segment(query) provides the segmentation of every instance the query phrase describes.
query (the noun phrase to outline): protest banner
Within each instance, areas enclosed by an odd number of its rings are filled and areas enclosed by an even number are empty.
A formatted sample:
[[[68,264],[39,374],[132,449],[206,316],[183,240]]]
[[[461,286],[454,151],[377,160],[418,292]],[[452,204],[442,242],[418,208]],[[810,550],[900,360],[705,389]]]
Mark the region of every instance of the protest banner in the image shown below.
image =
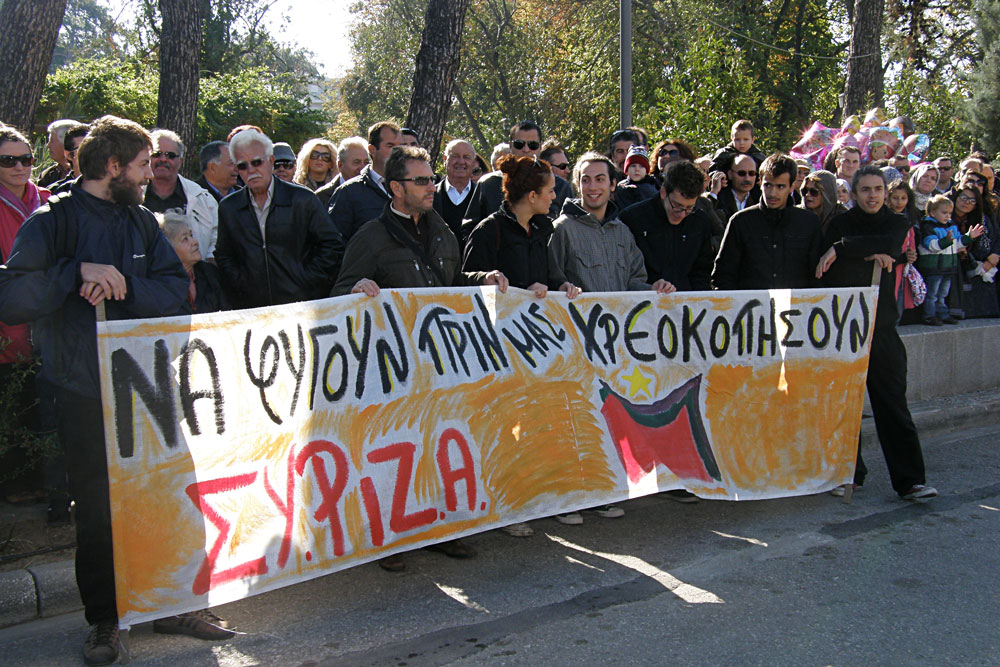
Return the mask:
[[[479,288],[384,290],[377,299],[358,295],[271,308],[186,317],[98,323],[98,337],[111,498],[118,609],[122,626],[240,599],[413,548],[514,523],[677,488],[715,499],[762,499],[821,492],[852,480],[877,290],[869,288],[746,292],[584,294],[570,301],[560,292],[538,300],[526,291]]]

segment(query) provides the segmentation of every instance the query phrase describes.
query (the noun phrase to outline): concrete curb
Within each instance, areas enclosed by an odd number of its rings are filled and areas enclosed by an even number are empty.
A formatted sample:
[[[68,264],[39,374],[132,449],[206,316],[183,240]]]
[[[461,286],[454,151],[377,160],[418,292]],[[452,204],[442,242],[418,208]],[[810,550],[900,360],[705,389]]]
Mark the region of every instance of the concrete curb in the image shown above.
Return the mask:
[[[0,574],[0,628],[80,610],[82,605],[76,584],[74,562],[69,560],[42,564]],[[1000,424],[1000,394],[995,391],[978,392],[911,403],[910,409],[919,432],[923,434],[972,426],[985,426]],[[863,419],[861,435],[862,448],[875,450],[878,445],[873,420],[866,407],[866,415]]]

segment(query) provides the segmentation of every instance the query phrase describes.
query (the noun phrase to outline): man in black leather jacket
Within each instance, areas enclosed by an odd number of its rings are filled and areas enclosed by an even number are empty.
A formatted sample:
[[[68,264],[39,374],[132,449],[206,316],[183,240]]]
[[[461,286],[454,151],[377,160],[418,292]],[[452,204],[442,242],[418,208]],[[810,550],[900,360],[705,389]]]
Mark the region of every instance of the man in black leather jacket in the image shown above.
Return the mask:
[[[215,256],[230,303],[235,308],[248,308],[326,298],[338,272],[343,253],[343,241],[315,194],[306,188],[273,177],[273,144],[267,136],[255,130],[245,130],[234,137],[228,148],[247,187],[224,198],[219,205],[219,229]]]

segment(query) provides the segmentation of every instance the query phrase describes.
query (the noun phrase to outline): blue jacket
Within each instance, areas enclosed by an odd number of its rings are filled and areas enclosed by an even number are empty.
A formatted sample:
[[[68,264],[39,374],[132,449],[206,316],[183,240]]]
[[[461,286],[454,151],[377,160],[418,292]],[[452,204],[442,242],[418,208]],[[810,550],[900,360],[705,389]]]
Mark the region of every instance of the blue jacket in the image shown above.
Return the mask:
[[[371,164],[364,167],[359,175],[349,180],[335,190],[331,198],[328,214],[342,237],[345,246],[356,231],[367,222],[380,217],[386,204],[390,202],[391,197],[379,187],[371,174]]]
[[[77,294],[82,284],[80,272],[83,262],[113,265],[124,275],[128,289],[123,301],[105,300],[107,320],[158,317],[179,314],[187,295],[189,278],[172,247],[159,230],[152,215],[144,208],[122,206],[90,195],[78,184],[73,184],[70,199],[58,205],[74,207],[68,225],[76,224],[75,243],[60,240],[66,237],[49,205],[39,208],[27,219],[18,232],[7,264],[0,267],[0,321],[11,323],[35,322],[34,332],[42,353],[42,376],[51,383],[90,398],[100,398],[94,307]]]
[[[929,275],[940,274],[950,274],[955,271],[958,265],[958,251],[970,245],[973,241],[970,237],[961,233],[957,225],[951,221],[946,226],[932,217],[926,215],[920,223],[917,266],[918,270],[923,274]],[[946,238],[951,231],[952,239]]]

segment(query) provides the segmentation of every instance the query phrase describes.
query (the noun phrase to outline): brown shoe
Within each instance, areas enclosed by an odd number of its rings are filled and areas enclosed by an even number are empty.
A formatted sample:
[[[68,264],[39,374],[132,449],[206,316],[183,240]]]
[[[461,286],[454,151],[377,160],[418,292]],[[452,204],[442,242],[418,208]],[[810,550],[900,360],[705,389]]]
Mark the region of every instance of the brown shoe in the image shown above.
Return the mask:
[[[404,570],[406,566],[405,562],[401,555],[402,554],[392,554],[377,561],[379,566],[386,571],[395,572],[399,572]]]
[[[219,640],[231,638],[237,634],[234,630],[230,629],[228,622],[207,609],[156,620],[152,623],[154,632],[165,634],[181,634],[205,640]]]
[[[85,664],[90,665],[110,665],[118,659],[119,653],[119,630],[116,621],[106,621],[93,624],[85,642],[83,652]]]
[[[475,557],[477,553],[475,549],[458,539],[430,545],[424,548],[428,550],[442,552],[447,556],[453,558],[466,559]]]

